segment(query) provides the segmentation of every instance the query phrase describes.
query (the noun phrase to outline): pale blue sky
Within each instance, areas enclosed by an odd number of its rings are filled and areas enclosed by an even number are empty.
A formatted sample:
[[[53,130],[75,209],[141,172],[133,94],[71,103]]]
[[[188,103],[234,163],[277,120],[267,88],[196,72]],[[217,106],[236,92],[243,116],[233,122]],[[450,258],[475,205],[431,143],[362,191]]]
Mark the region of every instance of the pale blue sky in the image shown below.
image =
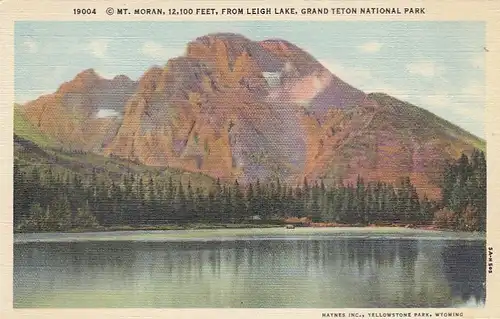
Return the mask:
[[[484,138],[484,57],[485,25],[481,22],[350,22],[343,21],[323,22],[287,22],[242,21],[238,22],[17,22],[15,26],[15,76],[16,102],[25,102],[43,94],[55,91],[62,82],[70,80],[83,69],[92,68],[105,77],[112,77],[118,74],[124,74],[136,80],[149,66],[165,64],[169,58],[182,55],[188,42],[208,33],[219,32],[230,32],[239,33],[253,40],[262,40],[270,38],[281,38],[292,42],[310,53],[343,80],[367,92],[377,91],[387,93],[427,109],[479,136]]]

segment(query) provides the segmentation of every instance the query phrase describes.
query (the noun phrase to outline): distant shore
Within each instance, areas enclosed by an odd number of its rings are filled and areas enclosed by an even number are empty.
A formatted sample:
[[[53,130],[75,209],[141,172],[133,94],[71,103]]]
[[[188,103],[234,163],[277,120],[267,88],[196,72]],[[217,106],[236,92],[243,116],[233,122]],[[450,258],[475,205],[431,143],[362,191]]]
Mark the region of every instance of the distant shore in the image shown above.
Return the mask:
[[[225,228],[172,229],[166,230],[155,229],[139,230],[117,230],[111,231],[67,232],[37,233],[20,233],[14,234],[14,244],[50,242],[61,243],[96,241],[118,242],[122,241],[139,242],[155,242],[212,241],[217,242],[240,241],[269,240],[322,240],[351,239],[424,240],[451,240],[484,241],[486,237],[485,233],[480,233],[438,230],[427,230],[411,228],[393,227],[298,227],[294,229],[287,229],[283,227],[267,227]]]
[[[288,225],[292,225],[296,228],[320,229],[331,228],[345,228],[368,229],[390,228],[391,229],[410,229],[435,231],[460,232],[452,229],[440,228],[434,225],[397,224],[371,224],[367,225],[359,224],[348,224],[326,223],[327,222],[317,223],[310,222],[308,223],[240,223],[236,224],[222,223],[205,224],[201,223],[181,224],[159,225],[123,226],[118,226],[87,228],[77,228],[61,231],[28,232],[20,231],[14,231],[15,234],[57,233],[84,233],[103,232],[136,231],[158,231],[181,230],[205,230],[228,229],[242,229],[265,228],[284,228]]]

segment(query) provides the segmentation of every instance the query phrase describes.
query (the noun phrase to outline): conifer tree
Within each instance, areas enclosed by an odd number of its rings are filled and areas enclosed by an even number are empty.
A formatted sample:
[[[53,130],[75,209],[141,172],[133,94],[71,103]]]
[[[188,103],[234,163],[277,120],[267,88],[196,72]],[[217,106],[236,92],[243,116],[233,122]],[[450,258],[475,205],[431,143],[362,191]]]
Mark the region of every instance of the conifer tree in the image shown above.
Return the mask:
[[[235,222],[241,222],[243,219],[245,212],[246,208],[245,206],[243,193],[237,180],[235,180],[233,187],[233,209],[232,218],[233,218]]]
[[[195,215],[196,219],[199,220],[203,221],[207,219],[207,215],[208,203],[205,197],[201,188],[197,186],[195,193],[195,201],[194,205]]]
[[[257,214],[256,200],[252,183],[249,183],[247,187],[245,196],[245,200],[247,204],[246,211],[246,215],[247,217],[251,217]]]
[[[309,186],[308,181],[306,177],[304,177],[302,190],[303,206],[303,214],[306,216],[310,215],[310,208],[311,190]]]
[[[172,176],[169,176],[165,202],[165,215],[166,215],[164,219],[167,221],[176,219],[175,218],[176,212],[175,202],[176,192],[176,188],[173,181]]]
[[[155,190],[155,186],[153,178],[151,174],[149,176],[147,188],[147,206],[146,204],[147,211],[147,215],[146,220],[150,223],[152,222],[156,222],[157,218],[156,214],[157,208],[157,196]]]
[[[185,218],[190,221],[194,220],[196,215],[195,212],[195,202],[194,193],[191,184],[191,180],[189,180],[188,183],[187,188],[186,207],[186,214]]]
[[[187,221],[186,217],[187,211],[186,203],[186,199],[185,192],[181,181],[180,179],[177,186],[177,190],[175,200],[175,205],[174,203],[175,208],[176,216],[175,215],[177,221],[183,223]]]
[[[304,216],[305,215],[304,211],[304,207],[303,202],[304,204],[303,191],[298,184],[294,192],[293,208],[292,211],[293,215],[299,217],[299,218]]]

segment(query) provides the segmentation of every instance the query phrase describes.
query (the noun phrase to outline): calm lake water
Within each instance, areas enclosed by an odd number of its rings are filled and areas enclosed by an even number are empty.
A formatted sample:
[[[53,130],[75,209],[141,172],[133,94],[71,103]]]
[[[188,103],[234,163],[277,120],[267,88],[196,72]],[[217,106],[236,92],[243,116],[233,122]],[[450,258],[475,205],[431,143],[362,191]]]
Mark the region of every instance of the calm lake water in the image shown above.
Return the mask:
[[[233,307],[242,308],[329,308],[342,307],[353,308],[392,307],[481,307],[485,297],[485,241],[481,239],[441,232],[403,231],[352,231],[348,230],[311,232],[299,229],[286,231],[281,229],[262,231],[253,230],[101,233],[75,235],[47,234],[16,235],[14,249],[14,308],[43,307],[88,307],[215,308]]]

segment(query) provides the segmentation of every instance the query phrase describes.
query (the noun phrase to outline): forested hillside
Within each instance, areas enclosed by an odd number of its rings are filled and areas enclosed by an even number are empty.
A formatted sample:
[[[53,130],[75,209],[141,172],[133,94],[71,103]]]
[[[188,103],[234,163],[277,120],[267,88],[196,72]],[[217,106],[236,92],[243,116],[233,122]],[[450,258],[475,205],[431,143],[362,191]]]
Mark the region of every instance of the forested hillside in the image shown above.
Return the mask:
[[[50,164],[41,160],[43,154],[50,154],[33,145],[29,150],[18,150],[18,155],[14,163],[14,223],[17,231],[63,231],[73,229],[93,229],[98,227],[127,226],[134,227],[218,223],[229,224],[248,223],[256,214],[264,221],[282,220],[288,217],[310,217],[313,222],[330,222],[355,225],[382,224],[403,224],[426,225],[435,224],[441,227],[465,230],[484,230],[486,206],[486,164],[484,153],[475,151],[470,159],[465,154],[456,162],[449,164],[443,174],[443,200],[430,202],[425,195],[420,198],[409,177],[403,177],[396,185],[379,182],[366,182],[359,176],[355,184],[340,183],[328,187],[321,181],[310,181],[306,179],[299,185],[286,185],[277,180],[265,183],[258,181],[242,187],[237,180],[230,184],[208,179],[198,174],[187,174],[148,170],[140,170],[130,162],[121,173],[94,168],[83,169],[81,164],[75,167]],[[65,155],[74,163],[85,154]],[[64,157],[61,153],[51,151],[55,158]],[[118,164],[112,159],[107,159],[109,166]]]

